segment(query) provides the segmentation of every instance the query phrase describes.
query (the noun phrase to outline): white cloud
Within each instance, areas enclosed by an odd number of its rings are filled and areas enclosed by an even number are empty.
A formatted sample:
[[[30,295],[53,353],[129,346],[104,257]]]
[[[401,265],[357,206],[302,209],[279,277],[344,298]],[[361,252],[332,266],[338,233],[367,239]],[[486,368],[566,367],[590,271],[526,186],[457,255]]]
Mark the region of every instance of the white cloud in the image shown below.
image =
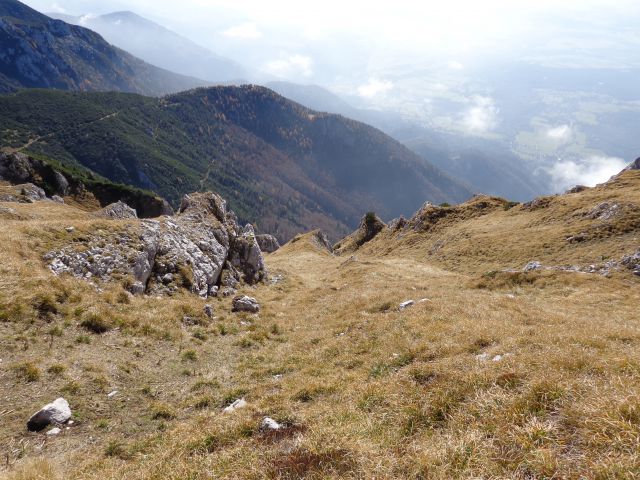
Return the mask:
[[[48,11],[55,13],[60,13],[62,14],[67,13],[66,9],[59,5],[59,4],[55,2],[49,7]]]
[[[607,180],[614,175],[620,172],[628,164],[621,158],[594,155],[581,160],[560,160],[548,170],[553,179],[556,189],[561,190],[576,185],[594,186]]]
[[[95,18],[96,18],[96,15],[94,14],[88,14],[81,16],[78,20],[78,24],[81,26],[87,26],[88,23]]]
[[[546,133],[547,137],[552,140],[559,143],[565,143],[569,141],[573,135],[573,129],[568,125],[564,124],[559,126],[548,129]]]
[[[488,133],[497,126],[499,109],[495,105],[493,98],[482,96],[475,96],[473,99],[474,105],[465,112],[462,121],[462,125],[465,131],[472,134],[480,135]]]
[[[452,70],[462,70],[464,69],[464,65],[461,63],[457,61],[449,61],[448,64],[448,68]]]
[[[257,27],[254,23],[244,23],[229,28],[223,31],[222,35],[232,38],[245,39],[257,39],[262,37],[262,33]]]
[[[307,77],[311,76],[313,73],[313,61],[311,57],[299,54],[294,54],[286,57],[270,61],[266,64],[265,69],[270,73],[282,77],[298,76],[301,75]]]
[[[368,98],[372,98],[380,94],[388,93],[393,87],[393,82],[386,80],[381,80],[374,78],[370,78],[368,82],[362,85],[357,88],[358,95],[362,97]]]

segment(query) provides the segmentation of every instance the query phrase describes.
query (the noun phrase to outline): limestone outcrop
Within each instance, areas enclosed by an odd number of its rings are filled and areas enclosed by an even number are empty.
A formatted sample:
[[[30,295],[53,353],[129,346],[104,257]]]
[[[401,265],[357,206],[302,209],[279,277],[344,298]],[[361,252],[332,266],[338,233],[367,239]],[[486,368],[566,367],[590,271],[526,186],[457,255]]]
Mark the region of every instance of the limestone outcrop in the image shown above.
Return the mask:
[[[80,278],[105,281],[116,278],[129,279],[131,293],[173,294],[180,288],[186,288],[203,297],[217,295],[220,286],[234,288],[240,283],[254,284],[266,278],[266,270],[261,250],[251,225],[240,228],[234,213],[227,210],[225,199],[211,192],[185,195],[178,213],[174,216],[130,222],[122,228],[88,235],[80,246],[75,242],[46,254],[45,259],[53,273],[57,275],[68,273]],[[135,220],[130,211],[123,208],[111,208],[124,214],[109,216],[115,219]]]

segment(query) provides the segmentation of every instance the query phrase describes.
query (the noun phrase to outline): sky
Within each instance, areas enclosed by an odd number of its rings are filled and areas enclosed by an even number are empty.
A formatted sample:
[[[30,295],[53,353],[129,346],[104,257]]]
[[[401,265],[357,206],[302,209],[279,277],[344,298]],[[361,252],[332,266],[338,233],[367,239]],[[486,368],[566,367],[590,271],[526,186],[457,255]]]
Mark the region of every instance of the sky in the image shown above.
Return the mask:
[[[393,110],[426,127],[503,142],[513,147],[523,158],[553,160],[548,169],[560,186],[585,179],[594,184],[628,158],[628,149],[592,143],[594,126],[631,111],[640,123],[640,103],[618,98],[612,80],[617,72],[640,68],[640,0],[424,0],[420,1],[326,0],[319,2],[285,0],[26,0],[27,4],[43,12],[96,15],[122,10],[133,11],[189,38],[219,54],[234,59],[270,78],[325,86],[358,107]],[[527,78],[512,72],[499,77],[495,72],[520,61],[538,68],[532,73],[544,78],[544,68],[609,71],[614,75],[566,94],[567,86],[556,84],[551,92],[533,84],[530,91],[511,89],[511,83],[527,83]],[[530,98],[535,109],[518,104]]]
[[[311,43],[337,37],[347,37],[367,42],[369,46],[410,56],[415,53],[446,55],[466,55],[483,52],[487,49],[498,50],[528,47],[533,40],[538,45],[560,48],[575,48],[580,46],[572,41],[572,30],[587,28],[594,33],[589,46],[603,48],[608,45],[640,41],[640,35],[636,26],[640,16],[640,3],[636,0],[517,0],[476,0],[420,1],[396,0],[391,2],[352,0],[326,0],[322,2],[307,2],[296,0],[182,0],[178,2],[166,0],[27,0],[28,4],[40,10],[76,14],[99,14],[119,10],[131,10],[183,33],[187,32],[206,46],[215,47],[223,37],[231,42],[263,43],[281,43],[282,48],[292,52]]]
[[[640,0],[447,0],[395,1],[329,0],[310,2],[294,0],[123,0],[26,0],[29,5],[41,11],[74,14],[101,14],[121,10],[130,10],[186,36],[215,52],[277,77],[344,88],[350,85],[354,94],[368,99],[389,91],[389,79],[380,78],[380,71],[408,64],[439,62],[454,70],[462,70],[470,63],[509,56],[562,65],[621,67],[640,63],[637,53],[640,46]],[[355,80],[353,72],[359,72],[358,85],[351,85]]]

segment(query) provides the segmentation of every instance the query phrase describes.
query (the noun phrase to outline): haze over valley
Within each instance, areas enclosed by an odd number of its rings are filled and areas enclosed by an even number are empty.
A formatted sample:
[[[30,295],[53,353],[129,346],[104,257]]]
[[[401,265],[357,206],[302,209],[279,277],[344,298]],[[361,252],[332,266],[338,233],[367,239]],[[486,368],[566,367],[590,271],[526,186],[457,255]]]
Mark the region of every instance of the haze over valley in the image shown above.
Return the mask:
[[[640,41],[635,26],[640,19],[640,7],[631,1],[605,2],[526,2],[516,5],[494,0],[481,5],[464,1],[420,5],[405,1],[394,4],[393,15],[382,14],[386,7],[358,2],[300,9],[284,1],[276,8],[254,2],[193,4],[181,10],[200,13],[194,16],[177,14],[171,4],[135,2],[135,13],[158,24],[153,26],[140,17],[116,12],[124,7],[122,2],[32,2],[33,6],[95,29],[111,42],[154,64],[213,82],[246,80],[262,84],[282,80],[311,87],[319,86],[338,96],[344,105],[331,101],[322,103],[313,91],[292,98],[315,109],[354,116],[351,107],[370,111],[359,118],[382,129],[445,170],[469,182],[475,189],[523,200],[542,193],[558,192],[578,183],[593,185],[606,179],[634,158],[640,118],[636,81],[640,67],[637,56]],[[187,47],[170,39],[183,54],[172,53],[163,47],[171,36],[161,25],[213,52],[209,61],[194,45],[190,48],[203,61],[191,62],[192,67],[184,69]],[[507,178],[518,177],[524,185],[510,191],[494,172],[497,167]],[[219,75],[208,75],[203,68],[210,61]],[[338,17],[326,13],[339,10]],[[489,166],[484,155],[492,157]]]

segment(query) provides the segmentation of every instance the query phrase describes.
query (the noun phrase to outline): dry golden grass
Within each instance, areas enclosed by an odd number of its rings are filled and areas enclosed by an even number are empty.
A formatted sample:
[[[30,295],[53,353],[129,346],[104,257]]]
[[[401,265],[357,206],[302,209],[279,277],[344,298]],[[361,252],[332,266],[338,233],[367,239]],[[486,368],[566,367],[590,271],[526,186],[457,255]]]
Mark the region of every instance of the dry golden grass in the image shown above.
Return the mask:
[[[505,210],[507,205],[485,196],[489,208],[479,211],[475,201],[449,209],[457,213],[445,217],[423,232],[385,232],[364,247],[362,253],[377,255],[390,253],[441,266],[450,270],[475,274],[507,268],[522,268],[528,261],[537,260],[546,265],[582,265],[620,259],[623,255],[635,252],[640,245],[640,171],[627,171],[613,182],[575,194],[547,197],[546,207],[529,210],[522,205]],[[636,208],[624,209],[620,215],[608,220],[591,219],[584,215],[602,202],[631,204]],[[578,243],[570,243],[567,238],[581,233],[586,233],[586,240]]]
[[[271,273],[283,275],[283,281],[244,291],[258,299],[263,308],[258,316],[230,314],[229,299],[212,300],[218,319],[188,328],[181,325],[183,314],[200,315],[204,301],[188,294],[167,298],[135,298],[119,304],[120,285],[107,285],[102,293],[87,284],[70,278],[53,279],[40,260],[43,251],[64,240],[64,226],[73,223],[79,236],[105,223],[67,206],[16,206],[34,220],[1,220],[0,303],[5,314],[0,330],[2,401],[0,443],[8,454],[4,472],[11,479],[126,479],[393,478],[403,479],[498,478],[640,478],[640,282],[628,272],[610,277],[547,271],[483,282],[481,272],[521,265],[530,260],[581,262],[610,250],[613,259],[637,246],[638,229],[574,247],[562,236],[584,221],[566,219],[608,196],[639,204],[635,179],[629,186],[555,198],[547,209],[525,212],[518,207],[452,223],[437,234],[449,240],[436,255],[427,254],[436,237],[414,234],[397,241],[380,237],[358,251],[353,258],[331,256],[305,237],[266,257]],[[25,421],[35,409],[62,394],[71,402],[76,424],[56,438],[25,432]],[[79,325],[90,312],[109,318],[116,327],[98,336]],[[40,379],[28,383],[12,367],[29,361],[39,369]],[[286,426],[277,433],[263,433],[258,425],[268,415]],[[231,413],[222,413],[222,407],[243,396],[249,406]],[[400,312],[397,304],[410,298],[418,303]],[[113,389],[120,392],[110,400],[105,395]]]

